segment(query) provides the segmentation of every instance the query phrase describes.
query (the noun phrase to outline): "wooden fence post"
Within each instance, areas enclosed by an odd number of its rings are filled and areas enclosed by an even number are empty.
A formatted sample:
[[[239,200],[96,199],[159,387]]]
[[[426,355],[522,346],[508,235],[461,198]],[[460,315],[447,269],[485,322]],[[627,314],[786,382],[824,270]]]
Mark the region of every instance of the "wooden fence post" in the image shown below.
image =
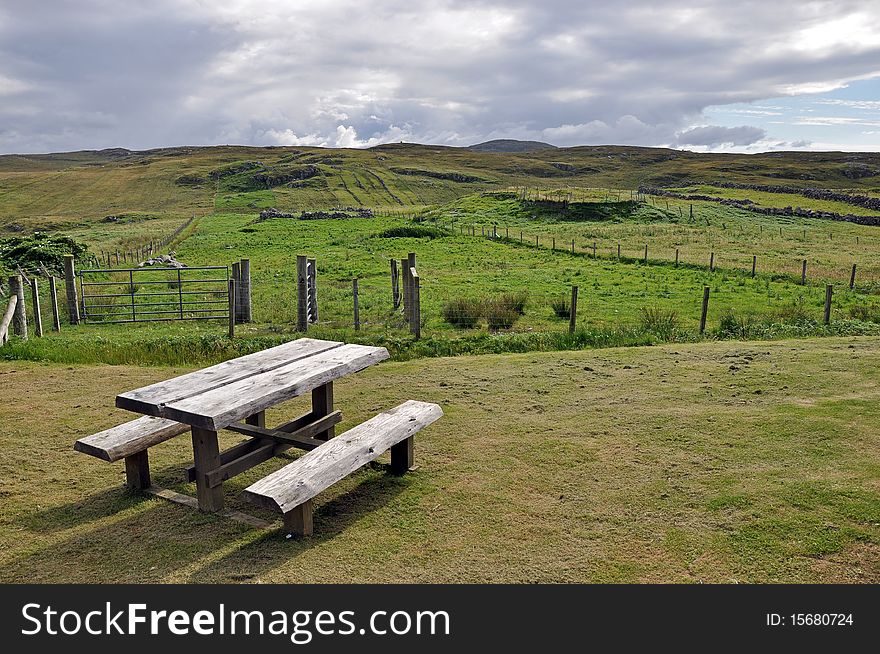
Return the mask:
[[[354,326],[355,332],[360,330],[359,301],[358,279],[354,278],[352,283],[353,293]]]
[[[235,334],[235,328],[236,318],[235,314],[237,305],[236,298],[236,280],[231,277],[228,281],[228,334],[229,338],[234,338]]]
[[[619,242],[617,245],[617,260],[620,261],[621,257],[621,246]]]
[[[555,250],[555,238],[554,236],[551,240],[551,248],[554,252]]]
[[[703,293],[702,306],[700,324],[700,334],[704,334],[706,325],[709,301],[710,291],[710,287],[705,285]]]
[[[849,286],[850,290],[853,290],[854,288],[855,279],[856,275],[856,266],[855,262],[852,266],[852,267]]]
[[[679,249],[677,248],[675,252],[675,267],[678,267],[679,265]]]
[[[757,256],[753,255],[752,267],[751,276],[753,279],[756,275],[756,266]]]
[[[575,332],[577,311],[578,290],[578,286],[572,286],[571,295],[570,314],[569,329],[569,333],[573,334]]]
[[[412,292],[411,290],[412,304],[411,331],[416,340],[420,339],[421,318],[420,307],[420,279],[415,267],[411,267]]]
[[[410,291],[409,276],[409,272],[407,264],[407,259],[400,259],[400,267],[402,275],[403,285],[403,291],[402,295],[403,305],[403,315],[405,320],[409,323],[409,313],[408,313],[411,303],[409,295]]]
[[[299,254],[297,257],[297,331],[302,332],[307,332],[308,326],[308,290],[307,267],[307,257]]]
[[[8,334],[11,321],[12,322],[18,300],[18,296],[13,293],[10,297],[6,306],[5,311],[0,321],[0,347],[8,341]]]
[[[21,275],[9,276],[10,295],[15,295],[17,299],[15,305],[14,312],[12,318],[12,332],[24,340],[28,340],[27,320],[26,313],[23,281]]]
[[[73,255],[64,255],[65,284],[68,314],[70,324],[75,325],[79,323],[80,318],[75,275],[74,259]]]
[[[396,310],[400,304],[399,275],[397,261],[396,259],[390,259],[391,273],[391,281],[393,305],[393,309]]]
[[[647,264],[648,260],[648,246],[649,245],[645,244],[644,253],[644,263]]]
[[[34,276],[31,280],[31,286],[34,317],[34,331],[36,337],[43,337],[43,332],[39,293],[37,276]]]
[[[57,295],[56,278],[50,275],[49,278],[49,287],[53,318],[53,330],[60,333],[60,318]]]
[[[597,244],[595,240],[593,243],[593,259],[596,259],[597,257]]]
[[[826,290],[824,312],[824,324],[827,325],[830,323],[831,308],[832,302],[833,289],[833,285],[830,284],[826,285]]]
[[[241,309],[241,322],[249,323],[252,322],[251,287],[251,281],[250,258],[243,258],[240,262],[240,273],[241,275],[239,287],[241,296],[239,302]]]
[[[307,310],[308,314],[308,321],[311,323],[317,323],[319,319],[317,296],[317,274],[316,259],[307,259],[307,282],[308,304]]]
[[[232,278],[235,283],[236,290],[235,297],[236,303],[234,309],[234,319],[236,323],[241,323],[241,294],[240,290],[241,288],[241,269],[240,262],[233,262],[231,266],[231,274]]]
[[[714,252],[710,252],[710,272],[714,272],[715,267],[714,262]]]
[[[805,258],[802,263],[801,285],[805,285],[806,281],[807,261]]]

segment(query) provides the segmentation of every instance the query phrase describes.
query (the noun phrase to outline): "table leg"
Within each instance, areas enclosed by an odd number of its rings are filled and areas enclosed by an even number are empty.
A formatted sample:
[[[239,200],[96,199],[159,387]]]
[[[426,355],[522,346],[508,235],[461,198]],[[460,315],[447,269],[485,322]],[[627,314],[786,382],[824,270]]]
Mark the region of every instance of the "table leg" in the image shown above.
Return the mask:
[[[219,451],[218,432],[192,427],[192,435],[195,470],[195,478],[199,508],[204,511],[213,512],[222,511],[224,504],[222,483],[214,487],[209,487],[207,482],[206,475],[221,466]]]
[[[126,485],[132,489],[144,490],[151,486],[148,455],[148,450],[142,450],[125,458]]]
[[[261,411],[257,413],[252,415],[245,418],[245,423],[249,425],[265,428],[265,411]]]
[[[333,382],[331,381],[312,390],[312,414],[315,419],[323,417],[332,413],[334,409],[333,388]],[[335,436],[335,427],[331,427],[323,432],[318,433],[313,437],[320,440],[329,440]]]

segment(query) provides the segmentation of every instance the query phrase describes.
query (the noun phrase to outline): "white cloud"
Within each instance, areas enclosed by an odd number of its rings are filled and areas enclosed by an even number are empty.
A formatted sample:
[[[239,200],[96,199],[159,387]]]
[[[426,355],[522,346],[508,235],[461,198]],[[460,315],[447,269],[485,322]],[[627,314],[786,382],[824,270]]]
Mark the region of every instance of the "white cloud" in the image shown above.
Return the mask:
[[[150,3],[112,3],[108,0],[44,0],[38,3],[20,3],[0,21],[0,126],[0,149],[7,151],[224,143],[286,143],[365,147],[384,141],[408,140],[460,145],[495,137],[539,138],[563,145],[606,143],[657,145],[677,142],[677,133],[704,122],[703,109],[735,103],[753,103],[787,93],[816,93],[880,75],[880,6],[869,0],[818,1],[710,0],[684,5],[637,0],[571,2],[567,0],[385,0],[379,3],[344,0],[304,3],[281,0],[154,0]],[[731,112],[758,118],[774,116],[784,110],[766,103]]]

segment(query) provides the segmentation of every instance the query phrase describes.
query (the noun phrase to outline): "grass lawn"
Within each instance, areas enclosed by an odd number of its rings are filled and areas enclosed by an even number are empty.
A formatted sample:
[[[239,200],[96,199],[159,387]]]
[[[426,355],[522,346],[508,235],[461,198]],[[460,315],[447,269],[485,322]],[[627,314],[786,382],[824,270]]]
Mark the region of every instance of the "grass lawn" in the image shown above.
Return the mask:
[[[647,348],[423,359],[382,364],[337,384],[336,399],[347,428],[409,397],[439,402],[447,415],[417,438],[417,471],[398,480],[377,469],[361,470],[318,497],[314,537],[287,541],[279,529],[260,530],[123,490],[122,463],[112,465],[72,452],[73,440],[131,417],[112,407],[115,394],[184,372],[183,368],[73,366],[24,362],[0,363],[0,375],[7,399],[0,408],[0,498],[0,582],[572,582],[880,582],[880,382],[880,342],[875,338],[827,338],[791,341],[678,344]],[[184,435],[151,451],[155,484],[194,493],[180,478],[192,450]],[[238,490],[285,462],[276,459],[226,483],[227,505],[259,513],[237,499]],[[294,401],[267,416],[273,424],[302,410]]]

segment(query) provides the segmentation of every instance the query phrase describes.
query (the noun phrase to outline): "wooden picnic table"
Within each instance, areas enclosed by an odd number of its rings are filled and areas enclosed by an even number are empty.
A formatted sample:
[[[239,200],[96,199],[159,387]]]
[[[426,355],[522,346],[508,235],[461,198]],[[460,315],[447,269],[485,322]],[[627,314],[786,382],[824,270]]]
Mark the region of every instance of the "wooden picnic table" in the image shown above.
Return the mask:
[[[341,412],[334,409],[333,381],[389,358],[386,348],[303,338],[116,396],[116,407],[169,421],[164,430],[153,429],[153,441],[160,442],[191,428],[195,464],[187,470],[188,479],[196,483],[199,509],[215,512],[223,509],[223,482],[295,446],[309,451],[333,437],[335,426],[341,419]],[[272,429],[265,428],[265,410],[302,394],[312,392],[312,410],[301,417]],[[149,487],[148,450],[144,447],[140,452],[113,454],[118,458],[125,455],[128,478],[142,478]],[[218,431],[223,428],[246,435],[251,438],[223,452],[219,450]],[[89,450],[89,439],[84,439],[80,449],[109,460],[106,449],[98,454]]]

